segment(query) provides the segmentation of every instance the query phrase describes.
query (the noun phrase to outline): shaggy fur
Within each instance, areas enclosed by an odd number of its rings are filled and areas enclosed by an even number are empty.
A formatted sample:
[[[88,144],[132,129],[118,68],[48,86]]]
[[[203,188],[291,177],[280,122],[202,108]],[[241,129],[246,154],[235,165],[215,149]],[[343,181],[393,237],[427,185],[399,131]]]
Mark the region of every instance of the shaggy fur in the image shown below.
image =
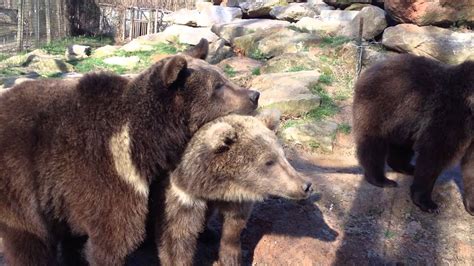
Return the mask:
[[[368,69],[362,74],[356,85],[353,109],[353,123],[359,161],[364,170],[367,181],[379,187],[392,187],[398,185],[394,181],[387,179],[384,172],[385,161],[395,171],[414,176],[411,192],[412,201],[424,211],[432,212],[437,210],[437,206],[430,197],[438,175],[447,167],[462,160],[465,191],[465,207],[470,214],[474,214],[473,150],[472,146],[474,98],[474,61],[468,61],[459,65],[449,66],[427,58],[410,55],[400,55],[379,63]],[[410,163],[415,152],[419,153],[415,166]]]
[[[0,233],[4,241],[6,261],[10,265],[54,265],[56,246],[64,232],[71,231],[74,235],[88,236],[84,252],[89,265],[122,265],[126,256],[144,239],[149,187],[152,178],[175,168],[187,143],[195,131],[206,122],[230,113],[249,113],[257,108],[258,92],[241,89],[229,82],[216,67],[209,65],[202,60],[184,54],[162,59],[131,81],[115,75],[102,73],[86,75],[77,82],[46,80],[23,83],[2,94],[0,98],[0,213]],[[208,43],[204,40],[190,53],[201,59],[207,53]]]
[[[288,162],[274,133],[267,128],[274,128],[275,122],[265,115],[260,120],[267,121],[266,125],[257,118],[234,115],[230,115],[208,123],[195,134],[184,153],[182,162],[171,175],[170,182],[166,192],[164,221],[156,232],[163,232],[158,238],[159,253],[162,265],[192,265],[198,234],[204,229],[207,205],[215,206],[223,215],[224,220],[219,255],[219,265],[241,265],[240,235],[245,226],[254,202],[263,200],[269,194],[294,199],[305,199],[312,191],[311,184],[307,179],[300,176]]]

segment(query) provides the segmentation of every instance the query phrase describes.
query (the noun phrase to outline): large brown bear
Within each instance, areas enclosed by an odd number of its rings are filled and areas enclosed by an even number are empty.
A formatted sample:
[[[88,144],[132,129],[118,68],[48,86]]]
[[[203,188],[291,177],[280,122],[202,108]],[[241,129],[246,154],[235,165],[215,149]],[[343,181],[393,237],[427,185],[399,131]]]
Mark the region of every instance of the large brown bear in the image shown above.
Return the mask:
[[[4,240],[5,255],[8,265],[54,265],[56,261],[56,246],[63,233],[70,230],[73,234],[88,236],[84,253],[90,265],[122,265],[126,256],[142,242],[145,232],[145,222],[148,212],[149,185],[153,177],[174,170],[190,138],[203,124],[220,116],[232,113],[249,113],[254,111],[258,104],[258,92],[242,89],[229,82],[218,68],[210,65],[201,59],[206,57],[208,46],[206,40],[187,53],[163,59],[132,80],[111,74],[89,74],[77,81],[44,80],[23,83],[2,94],[0,99],[0,235]]]
[[[274,132],[278,123],[278,117],[271,112],[263,112],[258,118],[238,115],[231,115],[217,119],[203,126],[193,137],[184,153],[182,161],[170,177],[170,183],[166,191],[164,221],[158,231],[162,233],[158,240],[158,249],[161,264],[165,266],[172,265],[192,265],[198,235],[203,229],[205,224],[206,210],[209,206],[217,207],[224,217],[218,265],[241,265],[241,257],[240,236],[252,209],[253,203],[261,200],[270,195],[279,196],[292,199],[304,199],[312,193],[311,182],[297,173],[287,160]]]
[[[414,181],[411,187],[411,200],[424,211],[433,212],[439,207],[432,200],[431,195],[436,179],[441,172],[452,164],[461,161],[464,184],[464,201],[466,210],[474,216],[474,146],[472,139],[474,124],[473,118],[474,102],[474,61],[467,61],[459,65],[449,66],[427,58],[405,54],[396,56],[374,65],[363,73],[356,84],[353,111],[353,119],[358,158],[368,182],[380,187],[392,187],[398,185],[394,181],[387,179],[384,172],[385,162],[395,171],[414,176]],[[410,163],[415,151],[418,153],[415,167]]]

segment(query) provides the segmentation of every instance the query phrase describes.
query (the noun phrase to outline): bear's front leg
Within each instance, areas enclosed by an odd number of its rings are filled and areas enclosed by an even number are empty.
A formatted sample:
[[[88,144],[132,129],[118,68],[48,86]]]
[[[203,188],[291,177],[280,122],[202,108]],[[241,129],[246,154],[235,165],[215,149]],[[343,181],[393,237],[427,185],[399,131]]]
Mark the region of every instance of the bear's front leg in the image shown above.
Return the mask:
[[[171,184],[166,192],[164,220],[161,228],[157,228],[157,240],[158,252],[161,265],[166,266],[172,265],[192,266],[193,260],[197,246],[197,239],[199,234],[204,228],[205,219],[207,206],[206,202],[199,199],[194,198],[176,186]]]
[[[223,217],[223,223],[222,234],[220,243],[219,258],[217,265],[227,266],[232,265],[242,265],[241,238],[241,233],[245,227],[253,207],[253,203],[248,202],[242,203],[227,202],[225,203],[221,203],[217,206]]]
[[[462,159],[461,164],[463,178],[464,192],[464,198],[463,202],[466,210],[469,214],[474,216],[474,143],[472,143],[466,152]]]

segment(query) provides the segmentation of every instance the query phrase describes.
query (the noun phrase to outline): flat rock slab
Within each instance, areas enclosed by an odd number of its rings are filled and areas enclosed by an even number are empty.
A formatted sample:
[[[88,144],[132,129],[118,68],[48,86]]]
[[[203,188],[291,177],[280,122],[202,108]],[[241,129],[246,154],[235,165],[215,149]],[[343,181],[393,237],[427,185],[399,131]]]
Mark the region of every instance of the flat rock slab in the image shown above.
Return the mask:
[[[132,68],[138,64],[140,60],[141,59],[137,56],[125,57],[116,56],[118,57],[110,57],[103,60],[104,62],[105,63],[111,65],[116,65],[128,68]]]
[[[218,65],[221,69],[230,68],[234,71],[235,71],[235,77],[236,77],[244,75],[251,75],[254,70],[262,67],[263,63],[257,60],[251,59],[253,58],[243,57],[232,57],[224,60],[219,63]]]
[[[410,53],[422,56],[430,57],[446,63],[457,64],[469,59],[474,60],[474,32],[456,32],[446,29],[433,26],[428,26],[420,27],[413,24],[400,24],[396,26],[387,28],[384,32],[382,42],[384,46],[397,51]]]
[[[288,141],[311,148],[320,150],[324,152],[332,152],[333,148],[333,143],[336,132],[338,128],[338,124],[334,122],[330,121],[312,121],[304,123],[295,125],[291,127],[284,129],[281,133],[282,138]]]
[[[198,44],[202,38],[207,39],[209,43],[211,43],[218,40],[220,38],[216,34],[211,31],[210,28],[196,28],[187,26],[179,25],[173,25],[166,28],[163,33],[169,36],[176,36],[180,43],[194,45]]]
[[[259,30],[267,30],[275,28],[282,28],[286,27],[290,25],[290,23],[286,21],[273,20],[269,19],[237,19],[233,21],[228,23],[216,24],[212,26],[212,31],[222,38],[226,40],[231,42],[237,37],[252,33]]]
[[[270,15],[275,18],[280,20],[284,20],[292,22],[298,21],[304,17],[313,17],[319,14],[319,10],[315,6],[305,3],[292,3],[286,6],[276,6],[270,11]]]
[[[304,114],[320,105],[320,97],[312,93],[310,89],[312,86],[318,82],[320,74],[316,71],[302,71],[300,72],[266,74],[258,76],[252,80],[251,85],[252,88],[258,90],[261,94],[259,104],[262,107],[269,107],[278,109],[285,115],[299,116]]]

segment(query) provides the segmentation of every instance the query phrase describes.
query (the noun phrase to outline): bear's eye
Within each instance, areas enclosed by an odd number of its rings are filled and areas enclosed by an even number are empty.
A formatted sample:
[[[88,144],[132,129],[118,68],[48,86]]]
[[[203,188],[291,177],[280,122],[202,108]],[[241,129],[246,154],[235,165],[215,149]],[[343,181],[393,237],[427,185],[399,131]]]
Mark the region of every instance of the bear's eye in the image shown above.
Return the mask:
[[[219,83],[215,85],[214,90],[218,90],[223,88],[224,86],[224,84]]]
[[[275,161],[274,160],[270,160],[266,162],[265,165],[267,166],[271,166],[275,164]]]

